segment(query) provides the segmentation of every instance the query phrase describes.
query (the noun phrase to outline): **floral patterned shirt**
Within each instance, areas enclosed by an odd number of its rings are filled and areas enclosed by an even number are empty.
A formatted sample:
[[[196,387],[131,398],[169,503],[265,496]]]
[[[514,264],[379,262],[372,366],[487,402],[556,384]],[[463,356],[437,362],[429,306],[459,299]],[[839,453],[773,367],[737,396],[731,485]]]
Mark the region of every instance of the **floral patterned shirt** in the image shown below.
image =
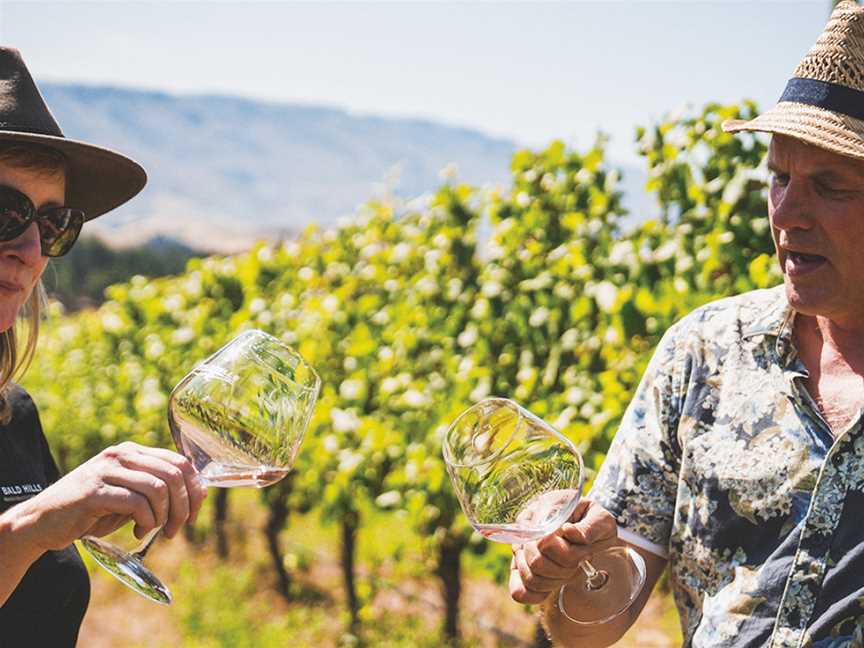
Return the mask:
[[[801,380],[809,375],[793,346],[791,326],[794,316],[782,286],[713,302],[689,314],[666,333],[651,361],[599,473],[590,496],[614,514],[625,537],[632,534],[669,558],[670,578],[682,623],[685,646],[814,647],[864,646],[864,436],[861,415],[835,437]]]

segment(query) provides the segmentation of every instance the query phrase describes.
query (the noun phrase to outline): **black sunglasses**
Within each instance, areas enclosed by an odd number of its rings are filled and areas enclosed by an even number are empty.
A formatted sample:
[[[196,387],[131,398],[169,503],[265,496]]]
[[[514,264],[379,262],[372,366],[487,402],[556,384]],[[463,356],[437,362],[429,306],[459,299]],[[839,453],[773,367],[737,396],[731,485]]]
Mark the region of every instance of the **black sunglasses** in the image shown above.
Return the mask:
[[[37,211],[31,199],[23,193],[11,187],[0,186],[0,241],[11,241],[24,233],[32,222],[36,222],[39,231],[42,256],[58,257],[67,253],[78,238],[85,219],[84,211],[63,207],[48,207]]]

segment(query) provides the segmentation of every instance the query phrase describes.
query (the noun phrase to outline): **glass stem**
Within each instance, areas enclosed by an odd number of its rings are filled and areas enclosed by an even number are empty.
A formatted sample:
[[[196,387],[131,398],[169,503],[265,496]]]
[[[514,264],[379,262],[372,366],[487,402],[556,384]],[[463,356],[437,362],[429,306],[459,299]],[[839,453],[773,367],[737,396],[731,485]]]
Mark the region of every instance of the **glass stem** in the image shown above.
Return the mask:
[[[131,555],[143,561],[148,551],[163,527],[159,526],[151,530],[142,540],[139,546]],[[198,473],[197,477],[205,487],[209,485],[207,478]]]
[[[133,557],[143,560],[146,554],[158,535],[164,527],[160,526],[153,529],[145,535],[139,547],[132,554]]]
[[[609,577],[608,573],[604,571],[595,569],[588,560],[583,560],[579,565],[587,577],[586,584],[586,588],[590,590],[598,590],[604,587],[608,581]]]

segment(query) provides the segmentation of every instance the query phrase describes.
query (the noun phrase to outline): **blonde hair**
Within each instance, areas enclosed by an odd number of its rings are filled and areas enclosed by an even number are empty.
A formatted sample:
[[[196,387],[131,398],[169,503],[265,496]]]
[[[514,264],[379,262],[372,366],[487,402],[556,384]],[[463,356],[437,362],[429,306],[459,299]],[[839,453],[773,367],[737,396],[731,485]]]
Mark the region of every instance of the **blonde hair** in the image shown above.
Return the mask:
[[[40,319],[47,303],[46,293],[40,278],[36,283],[32,292],[12,326],[7,330],[0,332],[0,424],[9,423],[12,414],[11,407],[6,397],[13,382],[25,373],[33,359],[38,338]],[[60,152],[40,145],[10,141],[0,143],[0,164],[32,171],[43,174],[50,179],[60,173],[66,174],[66,159]]]
[[[47,298],[41,278],[35,286],[15,324],[0,334],[0,423],[5,424],[9,422],[12,414],[11,407],[6,397],[9,388],[13,382],[24,374],[31,363],[35,354],[41,316],[47,302]]]

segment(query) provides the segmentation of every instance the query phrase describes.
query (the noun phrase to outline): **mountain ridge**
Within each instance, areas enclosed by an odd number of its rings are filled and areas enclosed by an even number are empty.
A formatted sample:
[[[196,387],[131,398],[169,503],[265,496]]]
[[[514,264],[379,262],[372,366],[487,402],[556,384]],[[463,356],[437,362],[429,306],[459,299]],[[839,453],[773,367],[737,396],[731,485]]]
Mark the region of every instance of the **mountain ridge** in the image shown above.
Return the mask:
[[[93,142],[123,152],[142,163],[150,177],[148,186],[137,199],[88,225],[88,229],[115,243],[131,245],[160,235],[169,236],[194,247],[228,251],[245,248],[255,239],[298,230],[310,222],[328,224],[354,212],[356,207],[386,189],[408,199],[440,185],[439,171],[452,162],[458,164],[460,180],[474,184],[505,183],[509,180],[509,160],[517,144],[464,127],[444,125],[422,118],[362,115],[339,108],[319,105],[280,103],[219,94],[179,95],[159,90],[48,82],[40,88],[67,137]]]

